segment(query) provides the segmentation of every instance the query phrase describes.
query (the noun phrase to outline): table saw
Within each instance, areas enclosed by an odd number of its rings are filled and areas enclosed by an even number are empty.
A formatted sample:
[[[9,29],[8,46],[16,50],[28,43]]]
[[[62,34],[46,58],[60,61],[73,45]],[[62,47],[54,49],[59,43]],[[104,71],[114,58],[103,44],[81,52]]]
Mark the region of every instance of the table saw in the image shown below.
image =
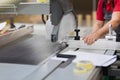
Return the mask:
[[[77,23],[77,19],[73,9],[73,7],[69,0],[63,1],[65,0],[50,0],[50,2],[48,3],[34,3],[36,2],[28,3],[21,3],[16,6],[18,7],[13,7],[17,5],[15,5],[7,11],[1,11],[0,13],[3,14],[17,14],[15,15],[22,14],[45,14],[49,15],[49,23],[51,24],[46,23],[46,25],[51,26],[51,31],[46,35],[50,35],[50,39],[45,38],[46,32],[46,30],[44,26],[43,29],[37,29],[37,34],[36,31],[28,35],[14,41],[13,41],[5,46],[1,47],[0,54],[0,79],[5,80],[101,80],[103,77],[103,75],[101,67],[94,67],[94,69],[89,72],[85,74],[75,74],[73,71],[74,66],[75,68],[75,63],[71,62],[68,66],[67,62],[64,62],[60,60],[54,60],[50,58],[57,55],[55,54],[60,54],[70,50],[78,50],[80,51],[93,53],[107,55],[114,55],[116,52],[116,50],[120,51],[120,43],[118,42],[113,41],[109,41],[105,39],[101,39],[99,40],[94,44],[90,46],[85,44],[80,37],[84,36],[82,35],[81,34],[90,32],[90,29],[86,30],[86,28],[80,28],[80,33],[79,32],[78,34],[79,30]],[[71,36],[70,33],[74,31],[75,29],[76,33]],[[11,5],[2,5],[5,6],[1,8],[12,6]],[[59,67],[64,64],[66,66],[63,68]],[[33,26],[36,28],[37,25]],[[32,9],[33,11],[30,10]]]

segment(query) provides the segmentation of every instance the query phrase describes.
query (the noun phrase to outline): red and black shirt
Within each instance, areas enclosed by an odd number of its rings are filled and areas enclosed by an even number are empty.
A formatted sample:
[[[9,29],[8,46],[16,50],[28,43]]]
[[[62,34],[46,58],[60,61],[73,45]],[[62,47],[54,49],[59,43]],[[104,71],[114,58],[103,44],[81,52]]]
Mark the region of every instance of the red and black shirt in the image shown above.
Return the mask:
[[[106,3],[106,11],[109,12],[114,11],[112,12],[119,11],[120,11],[120,0],[114,0],[114,10],[112,6],[113,5],[112,0],[110,1],[112,2]],[[104,20],[104,13],[103,6],[104,0],[99,0],[97,11],[96,16],[97,20],[105,21]]]

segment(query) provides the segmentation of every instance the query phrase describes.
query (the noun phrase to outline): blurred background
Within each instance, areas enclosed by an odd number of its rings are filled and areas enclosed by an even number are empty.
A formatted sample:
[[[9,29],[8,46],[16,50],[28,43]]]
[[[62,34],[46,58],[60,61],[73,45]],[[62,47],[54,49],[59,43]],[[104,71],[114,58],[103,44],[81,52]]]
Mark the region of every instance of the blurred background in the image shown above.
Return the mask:
[[[96,9],[98,1],[99,0],[86,0],[88,1],[84,0],[71,0],[72,4],[73,2],[74,8],[77,14],[78,20],[79,24],[78,22],[79,26],[92,26],[93,22],[94,23],[96,16]],[[25,23],[29,23],[38,24],[43,23],[41,17],[41,15],[18,15],[18,16],[14,18],[15,22]],[[24,0],[22,1],[31,2],[36,2],[36,0]],[[4,17],[2,16],[4,15],[0,15],[0,18]]]

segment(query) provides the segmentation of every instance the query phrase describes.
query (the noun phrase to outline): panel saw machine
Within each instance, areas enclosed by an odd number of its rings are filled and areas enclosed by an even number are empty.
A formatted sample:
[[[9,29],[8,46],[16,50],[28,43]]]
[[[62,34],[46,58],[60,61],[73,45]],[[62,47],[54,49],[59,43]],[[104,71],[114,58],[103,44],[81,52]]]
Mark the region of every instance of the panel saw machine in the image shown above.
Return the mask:
[[[116,65],[112,64],[117,67],[113,67],[112,65],[103,69],[101,68],[104,66],[98,66],[100,67],[94,66],[92,69],[92,70],[84,74],[76,74],[73,69],[77,66],[76,63],[72,62],[77,58],[77,55],[75,54],[69,55],[71,54],[62,54],[69,51],[77,51],[87,53],[93,53],[103,55],[115,55],[115,54],[119,55],[120,53],[120,44],[119,42],[111,41],[104,39],[100,39],[97,41],[92,45],[88,45],[83,42],[80,38],[79,34],[78,23],[76,15],[74,11],[73,6],[69,0],[51,0],[47,3],[23,2],[13,6],[17,6],[15,7],[14,7],[11,5],[4,5],[4,7],[9,6],[11,6],[13,7],[6,11],[1,11],[0,13],[3,14],[42,14],[49,15],[49,19],[46,23],[46,30],[48,34],[49,39],[53,42],[59,42],[60,46],[60,50],[59,50],[54,53],[40,64],[39,67],[24,78],[21,80],[101,80],[103,77],[103,75],[113,77],[120,76],[119,67],[119,61],[118,59]],[[53,59],[53,57],[60,57],[60,59],[61,60],[55,59]],[[84,67],[82,68],[78,68],[78,71],[83,69],[84,71]],[[67,58],[66,62],[62,59],[61,58]],[[81,27],[81,31],[82,33],[82,29]],[[74,32],[75,30],[75,34]]]

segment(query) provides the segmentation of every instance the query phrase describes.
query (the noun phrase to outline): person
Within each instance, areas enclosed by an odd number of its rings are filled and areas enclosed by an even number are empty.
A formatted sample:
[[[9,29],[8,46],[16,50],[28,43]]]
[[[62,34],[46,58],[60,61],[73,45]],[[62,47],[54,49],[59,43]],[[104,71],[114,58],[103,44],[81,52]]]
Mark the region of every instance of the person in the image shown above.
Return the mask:
[[[95,41],[104,36],[109,32],[109,25],[112,25],[112,29],[115,30],[116,34],[116,39],[117,37],[116,41],[120,41],[120,0],[99,0],[96,14],[96,21],[93,26],[93,28],[91,34],[88,35],[83,37],[84,42],[89,45],[93,44]]]

